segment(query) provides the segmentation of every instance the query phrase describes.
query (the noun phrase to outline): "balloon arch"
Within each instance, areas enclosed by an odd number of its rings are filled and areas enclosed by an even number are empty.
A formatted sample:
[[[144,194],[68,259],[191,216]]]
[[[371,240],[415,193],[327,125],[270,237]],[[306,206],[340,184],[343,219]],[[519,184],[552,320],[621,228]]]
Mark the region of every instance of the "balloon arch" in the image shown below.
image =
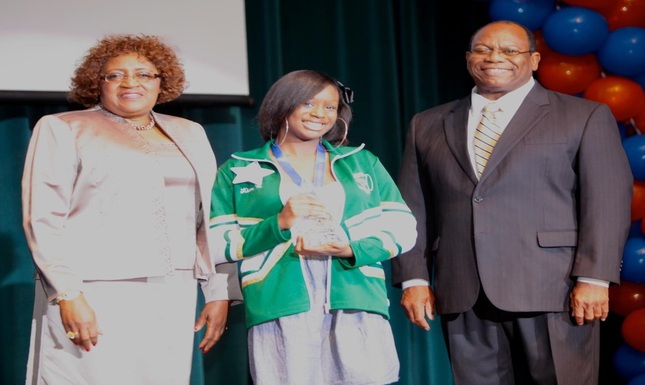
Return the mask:
[[[610,311],[624,318],[620,330],[623,340],[613,355],[613,368],[630,385],[645,385],[645,97],[645,0],[490,0],[489,15],[492,20],[511,20],[524,25],[535,33],[541,58],[537,76],[541,84],[552,90],[608,104],[614,115],[635,180],[632,204],[632,228],[624,250],[620,285],[610,286]]]

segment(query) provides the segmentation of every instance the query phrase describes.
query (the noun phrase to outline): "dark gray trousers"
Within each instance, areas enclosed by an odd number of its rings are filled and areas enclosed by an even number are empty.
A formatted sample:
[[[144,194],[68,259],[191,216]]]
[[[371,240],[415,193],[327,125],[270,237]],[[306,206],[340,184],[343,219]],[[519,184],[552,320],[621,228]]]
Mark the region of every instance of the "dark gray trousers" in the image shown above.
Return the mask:
[[[598,321],[578,327],[566,312],[551,313],[537,312],[514,313],[498,309],[488,301],[485,295],[480,295],[476,305],[466,313],[441,315],[443,329],[456,385],[598,385],[600,337],[600,326]]]

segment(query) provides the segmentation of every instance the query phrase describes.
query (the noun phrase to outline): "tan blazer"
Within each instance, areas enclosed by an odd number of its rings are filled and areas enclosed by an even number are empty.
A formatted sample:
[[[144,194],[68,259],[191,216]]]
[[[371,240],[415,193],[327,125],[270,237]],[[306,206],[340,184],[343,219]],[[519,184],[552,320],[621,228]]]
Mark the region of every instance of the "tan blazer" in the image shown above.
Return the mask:
[[[47,294],[50,301],[58,293],[70,290],[82,290],[82,280],[109,280],[166,275],[172,267],[162,202],[164,185],[164,178],[155,165],[156,157],[147,150],[146,141],[132,129],[126,129],[111,121],[96,108],[45,116],[39,120],[34,129],[27,153],[22,184],[23,192],[23,224],[29,246],[39,273],[46,283]],[[175,143],[191,164],[198,180],[201,208],[197,238],[198,254],[195,260],[195,277],[212,282],[204,286],[206,300],[229,298],[226,281],[237,279],[226,274],[216,275],[209,253],[207,234],[211,192],[217,168],[214,154],[202,126],[186,119],[155,113],[156,122]]]
[[[416,115],[411,123],[398,182],[403,196],[417,218],[419,236],[415,248],[392,261],[393,282],[397,284],[416,277],[434,282],[438,312],[443,313],[461,313],[473,307],[481,287],[495,307],[512,312],[534,311],[555,312],[568,310],[568,294],[578,276],[619,282],[622,252],[630,224],[630,208],[633,180],[627,159],[621,144],[616,122],[608,107],[582,98],[551,92],[536,83],[501,136],[479,182],[471,165],[467,147],[467,118],[470,105],[470,97],[427,110]]]

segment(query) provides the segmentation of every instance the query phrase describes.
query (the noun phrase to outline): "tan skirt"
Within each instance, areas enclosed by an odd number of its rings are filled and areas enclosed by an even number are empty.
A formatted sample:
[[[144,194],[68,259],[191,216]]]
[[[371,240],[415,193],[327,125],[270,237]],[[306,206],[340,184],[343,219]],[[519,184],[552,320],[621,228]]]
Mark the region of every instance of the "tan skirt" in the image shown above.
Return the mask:
[[[41,282],[37,280],[26,385],[64,384],[83,385],[178,385],[189,384],[193,350],[197,287],[192,271],[178,269],[173,276],[112,281],[84,281],[84,295],[95,312],[101,334],[97,345],[88,352],[72,343],[66,336],[61,320],[58,306],[47,303]]]

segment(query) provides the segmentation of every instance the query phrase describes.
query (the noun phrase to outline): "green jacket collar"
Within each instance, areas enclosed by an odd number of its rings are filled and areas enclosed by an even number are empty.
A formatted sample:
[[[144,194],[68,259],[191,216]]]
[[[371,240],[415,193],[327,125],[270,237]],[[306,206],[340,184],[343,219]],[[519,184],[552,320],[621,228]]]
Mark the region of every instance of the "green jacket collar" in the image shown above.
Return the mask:
[[[243,152],[238,152],[232,155],[233,158],[248,160],[267,161],[272,161],[270,154],[272,141],[266,141],[264,146],[251,150]],[[329,154],[331,159],[339,156],[342,157],[349,155],[362,149],[366,145],[362,144],[357,147],[342,146],[336,147],[327,141],[323,140],[323,145]]]

